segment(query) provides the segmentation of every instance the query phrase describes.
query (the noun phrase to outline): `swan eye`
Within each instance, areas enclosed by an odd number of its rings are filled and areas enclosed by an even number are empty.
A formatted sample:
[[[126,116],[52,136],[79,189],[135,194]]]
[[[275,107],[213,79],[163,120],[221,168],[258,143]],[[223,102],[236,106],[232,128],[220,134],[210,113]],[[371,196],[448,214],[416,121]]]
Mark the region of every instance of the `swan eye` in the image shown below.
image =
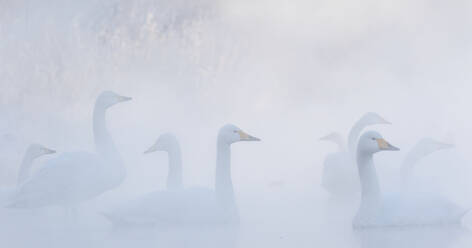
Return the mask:
[[[375,138],[370,138],[375,141],[377,139]]]

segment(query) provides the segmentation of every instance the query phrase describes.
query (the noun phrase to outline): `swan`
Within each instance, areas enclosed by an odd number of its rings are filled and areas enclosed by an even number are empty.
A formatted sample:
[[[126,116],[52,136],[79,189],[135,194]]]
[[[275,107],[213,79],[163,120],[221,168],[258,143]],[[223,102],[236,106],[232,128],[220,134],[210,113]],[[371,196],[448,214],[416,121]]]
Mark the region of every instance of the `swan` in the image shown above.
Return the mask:
[[[39,144],[31,144],[27,148],[22,160],[18,174],[17,179],[16,185],[11,187],[5,187],[0,189],[0,193],[2,197],[2,204],[8,202],[8,200],[23,183],[29,178],[32,166],[35,159],[45,155],[50,154],[56,153],[57,152],[44,146]]]
[[[439,197],[420,194],[413,194],[403,193],[386,196],[382,195],[372,156],[379,151],[396,151],[400,149],[388,143],[378,132],[372,131],[368,131],[361,136],[358,143],[356,160],[361,184],[361,202],[357,213],[353,220],[353,228],[391,227],[422,226],[435,226],[460,225],[462,218],[468,211],[445,199]]]
[[[206,188],[196,187],[187,189],[175,190],[156,191],[148,194],[136,200],[117,208],[114,212],[103,214],[115,225],[123,224],[127,225],[132,224],[157,226],[162,227],[176,226],[185,224],[185,226],[194,225],[199,226],[229,224],[235,224],[239,223],[239,213],[235,198],[231,175],[231,151],[230,147],[234,143],[242,141],[259,141],[260,139],[247,134],[239,128],[231,124],[227,124],[220,129],[217,138],[217,152],[215,182],[215,190]],[[147,150],[147,153],[159,150],[157,145]]]
[[[120,185],[124,179],[126,172],[120,156],[106,127],[106,113],[107,109],[116,104],[131,100],[130,97],[121,96],[111,91],[105,91],[100,94],[96,100],[93,112],[93,131],[96,149],[96,153],[80,152],[74,152],[64,153],[56,158],[50,160],[45,163],[43,167],[34,174],[19,187],[17,192],[13,196],[7,207],[14,208],[35,208],[53,205],[59,205],[72,210],[81,202],[95,197]]]
[[[323,163],[322,180],[321,186],[331,194],[337,196],[351,196],[360,191],[360,189],[357,172],[353,155],[356,147],[355,143],[356,143],[361,131],[367,126],[379,124],[391,124],[375,112],[367,112],[353,125],[349,132],[347,146],[341,134],[334,132],[323,137],[319,140],[334,142],[338,147],[338,151],[326,156]]]
[[[147,150],[143,153],[147,154],[158,151],[165,151],[168,155],[168,160],[169,166],[167,180],[167,190],[182,189],[182,162],[180,145],[177,139],[174,134],[170,133],[166,133],[161,135],[153,145]]]

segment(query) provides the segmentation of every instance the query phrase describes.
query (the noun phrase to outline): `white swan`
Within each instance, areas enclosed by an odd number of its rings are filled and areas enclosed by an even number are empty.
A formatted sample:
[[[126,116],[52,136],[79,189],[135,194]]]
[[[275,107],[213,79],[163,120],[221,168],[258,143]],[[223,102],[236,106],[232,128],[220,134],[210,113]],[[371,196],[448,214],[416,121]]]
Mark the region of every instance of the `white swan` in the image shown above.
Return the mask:
[[[40,157],[44,155],[51,154],[57,152],[44,146],[39,144],[32,144],[28,146],[28,147],[25,153],[19,169],[16,185],[11,187],[4,187],[0,189],[1,200],[1,206],[7,203],[9,199],[24,182],[29,178],[32,166],[35,159]]]
[[[168,155],[168,162],[169,164],[167,180],[167,190],[182,189],[182,162],[180,145],[176,137],[171,133],[166,133],[161,135],[158,139],[145,153],[146,154],[151,153],[157,151],[165,151]]]
[[[370,131],[363,134],[359,140],[357,151],[357,162],[361,186],[361,202],[357,213],[353,220],[353,228],[387,227],[420,226],[451,225],[459,225],[463,216],[467,211],[459,207],[447,200],[439,197],[419,194],[409,194],[403,193],[390,196],[386,196],[382,195],[373,160],[373,155],[378,152],[388,150],[394,151],[399,149],[386,142],[378,132]]]
[[[40,170],[23,183],[13,197],[8,206],[14,208],[33,208],[54,205],[60,205],[68,208],[72,208],[82,201],[96,197],[106,191],[114,188],[121,184],[124,179],[126,171],[122,162],[120,156],[106,127],[106,110],[110,107],[118,103],[131,100],[129,97],[121,96],[109,91],[101,93],[96,101],[93,114],[93,130],[96,148],[96,153],[78,152],[64,153],[60,156],[54,159],[49,160]]]
[[[229,124],[220,129],[217,140],[217,156],[215,182],[215,189],[199,188],[195,188],[176,190],[157,191],[146,195],[135,201],[130,202],[118,208],[114,212],[104,214],[109,220],[115,224],[135,224],[156,225],[160,227],[165,227],[185,224],[198,226],[207,225],[239,223],[239,215],[234,193],[231,177],[231,153],[230,148],[231,144],[241,141],[259,141],[259,139],[247,134],[237,127]],[[157,150],[151,146],[150,150]]]
[[[319,139],[321,140],[334,142],[338,147],[338,151],[334,153],[327,155],[323,163],[322,182],[322,187],[331,194],[337,196],[351,196],[360,191],[359,182],[354,158],[356,143],[361,131],[367,126],[379,124],[391,124],[376,113],[369,112],[365,114],[354,124],[349,133],[348,140],[348,146],[347,148],[342,136],[338,133],[332,133]]]

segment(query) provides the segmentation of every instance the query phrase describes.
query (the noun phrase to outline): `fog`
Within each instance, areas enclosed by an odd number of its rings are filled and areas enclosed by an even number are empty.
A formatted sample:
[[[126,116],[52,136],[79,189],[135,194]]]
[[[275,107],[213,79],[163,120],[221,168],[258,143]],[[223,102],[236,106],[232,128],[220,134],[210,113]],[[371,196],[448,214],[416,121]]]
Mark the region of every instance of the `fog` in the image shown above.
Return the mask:
[[[378,131],[401,151],[380,153],[374,157],[381,186],[385,191],[399,186],[396,182],[397,171],[407,152],[420,138],[429,137],[455,145],[452,149],[439,151],[424,158],[415,166],[414,175],[422,189],[445,196],[464,208],[472,208],[471,161],[472,119],[469,113],[471,85],[472,4],[468,1],[363,1],[205,0],[102,0],[67,1],[1,0],[0,5],[0,187],[14,186],[23,154],[30,143],[39,143],[56,150],[58,154],[40,158],[34,164],[35,169],[49,159],[68,151],[95,151],[92,129],[92,109],[98,95],[105,90],[132,97],[131,101],[110,108],[107,115],[108,127],[126,166],[126,179],[120,186],[80,205],[76,220],[66,220],[63,209],[56,206],[27,210],[0,209],[0,247],[203,247],[467,247],[472,244],[472,236],[468,230],[433,229],[353,231],[351,222],[359,204],[359,194],[347,199],[332,198],[320,185],[325,155],[336,151],[336,146],[318,139],[335,130],[346,137],[351,126],[366,112],[376,112],[393,124],[372,126],[367,129]],[[99,213],[125,201],[152,191],[165,189],[168,168],[165,153],[142,154],[164,132],[174,132],[182,147],[184,186],[214,187],[217,131],[226,123],[232,123],[262,141],[232,144],[232,176],[241,223],[237,230],[180,228],[164,230],[143,229],[117,230]]]

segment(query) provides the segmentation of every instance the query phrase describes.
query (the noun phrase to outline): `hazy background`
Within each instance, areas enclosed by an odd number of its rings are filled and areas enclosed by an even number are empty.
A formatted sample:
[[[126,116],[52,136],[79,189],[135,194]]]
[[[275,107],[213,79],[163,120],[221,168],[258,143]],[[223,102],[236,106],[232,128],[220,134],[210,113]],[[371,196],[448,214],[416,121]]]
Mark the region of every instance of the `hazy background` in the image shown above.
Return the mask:
[[[240,0],[92,0],[74,1],[0,0],[0,186],[14,185],[19,164],[28,143],[37,142],[60,151],[93,150],[92,110],[95,99],[102,90],[110,90],[133,97],[133,101],[113,107],[108,113],[108,125],[127,166],[129,176],[121,187],[90,202],[90,222],[83,229],[84,236],[91,237],[91,244],[102,247],[108,228],[93,212],[112,202],[165,187],[167,158],[164,154],[142,155],[163,131],[175,132],[182,143],[185,185],[213,186],[217,130],[224,124],[232,123],[263,140],[259,143],[240,143],[233,146],[232,173],[246,234],[239,238],[240,247],[281,246],[313,247],[319,245],[326,247],[370,247],[355,239],[350,228],[350,219],[357,206],[353,204],[340,225],[322,219],[342,214],[332,208],[326,214],[323,207],[329,199],[319,186],[323,159],[327,153],[335,151],[335,146],[317,139],[334,130],[346,135],[353,123],[367,111],[377,112],[394,125],[373,127],[395,146],[401,147],[401,152],[377,154],[376,160],[381,182],[389,182],[407,152],[420,138],[429,137],[455,144],[455,149],[439,152],[421,161],[415,173],[431,185],[431,189],[447,196],[465,207],[472,206],[471,161],[472,120],[469,109],[471,105],[472,5],[471,1],[378,1]],[[40,235],[33,229],[29,234],[20,227],[1,237],[0,241],[14,247],[19,237]],[[1,232],[18,221],[10,216],[2,222]],[[72,237],[61,240],[79,245]],[[345,231],[345,239],[339,238],[340,229]],[[44,245],[56,240],[54,234]],[[145,242],[141,245],[155,246],[154,242]]]

